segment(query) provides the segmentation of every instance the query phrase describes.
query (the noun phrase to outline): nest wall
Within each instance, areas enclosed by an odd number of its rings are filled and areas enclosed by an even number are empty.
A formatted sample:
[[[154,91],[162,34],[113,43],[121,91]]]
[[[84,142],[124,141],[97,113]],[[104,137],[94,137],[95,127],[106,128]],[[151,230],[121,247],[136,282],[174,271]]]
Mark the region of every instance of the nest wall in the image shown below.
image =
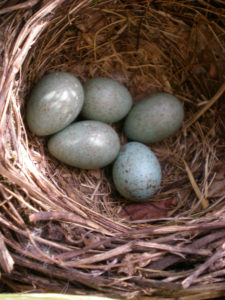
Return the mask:
[[[96,294],[127,298],[147,296],[151,299],[211,299],[224,296],[225,291],[224,271],[225,197],[224,170],[225,125],[224,121],[225,107],[224,97],[225,85],[224,69],[225,65],[224,51],[225,43],[224,21],[225,13],[222,1],[144,1],[96,1],[34,0],[30,1],[3,1],[0,5],[0,59],[1,63],[0,94],[0,175],[0,233],[1,281],[0,290],[23,291],[59,292],[77,294]],[[60,163],[50,156],[46,148],[47,138],[40,138],[28,131],[24,116],[27,100],[34,84],[45,74],[54,71],[64,71],[72,73],[84,83],[89,78],[103,76],[118,80],[130,90],[135,103],[146,95],[161,91],[174,94],[182,101],[185,111],[185,121],[181,129],[173,136],[161,142],[149,146],[156,154],[162,167],[163,179],[160,190],[147,204],[129,204],[118,194],[113,185],[111,175],[111,166],[104,169],[86,171],[69,167]],[[128,141],[122,131],[123,122],[112,125],[119,134],[122,144]]]

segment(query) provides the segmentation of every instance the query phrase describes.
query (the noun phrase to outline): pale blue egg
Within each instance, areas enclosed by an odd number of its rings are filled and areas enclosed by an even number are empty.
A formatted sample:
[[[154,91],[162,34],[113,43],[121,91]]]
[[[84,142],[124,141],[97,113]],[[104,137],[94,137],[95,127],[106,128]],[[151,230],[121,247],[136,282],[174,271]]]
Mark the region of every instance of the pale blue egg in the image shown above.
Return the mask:
[[[141,143],[137,142],[130,142],[124,145],[123,145],[115,162],[113,166],[113,180],[116,188],[120,194],[129,200],[148,200],[159,188],[161,181],[161,167],[159,162],[157,158],[153,152],[145,145]]]
[[[93,78],[89,80],[84,84],[84,88],[85,96],[84,105],[82,110],[82,114],[84,118],[89,119],[98,120],[103,122],[110,123],[116,122],[122,119],[127,115],[131,108],[132,104],[132,98],[128,90],[125,86],[121,84],[117,81],[109,78],[99,77],[97,78]]]
[[[124,128],[125,135],[131,140],[146,143],[152,143],[161,141],[166,138],[174,134],[180,128],[184,118],[184,110],[182,105],[180,101],[174,96],[167,93],[159,93],[147,97],[143,99],[134,106],[128,115],[125,121]]]
[[[31,131],[37,135],[42,136],[50,135],[59,131],[75,120],[82,108],[84,100],[84,93],[83,88],[79,80],[71,74],[64,72],[53,72],[43,77],[37,84],[32,91],[27,104],[27,111],[26,113],[28,126]]]
[[[57,159],[69,165],[85,169],[95,169],[104,167],[113,162],[118,154],[120,147],[120,143],[118,135],[112,127],[102,122],[91,120],[77,122],[68,126],[68,127],[52,136],[49,140],[48,145],[49,152]]]

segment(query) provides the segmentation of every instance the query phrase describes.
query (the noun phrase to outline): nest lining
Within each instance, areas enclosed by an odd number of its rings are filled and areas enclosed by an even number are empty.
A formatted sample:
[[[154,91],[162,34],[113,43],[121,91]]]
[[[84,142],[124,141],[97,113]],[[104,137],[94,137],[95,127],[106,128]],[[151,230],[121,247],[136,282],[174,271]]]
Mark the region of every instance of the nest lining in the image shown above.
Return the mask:
[[[224,208],[224,148],[225,126],[223,118],[225,110],[223,95],[225,89],[224,78],[224,11],[220,2],[172,1],[68,1],[58,0],[54,1],[28,1],[22,4],[12,3],[3,4],[0,11],[2,22],[1,28],[2,54],[0,111],[1,115],[1,178],[0,187],[1,195],[0,218],[2,238],[2,289],[6,286],[14,291],[62,291],[68,293],[95,293],[127,298],[141,295],[167,297],[185,297],[207,299],[218,297],[224,292]],[[126,85],[131,92],[135,102],[148,94],[163,91],[176,95],[184,104],[186,121],[182,129],[174,136],[150,147],[158,157],[163,169],[163,180],[160,191],[152,198],[155,204],[144,208],[150,213],[144,214],[141,206],[128,206],[115,190],[112,184],[110,167],[103,170],[83,171],[65,166],[52,158],[46,150],[46,139],[34,136],[27,130],[24,115],[26,100],[33,85],[46,73],[58,70],[70,72],[84,82],[90,77],[105,76],[113,78]],[[126,143],[121,122],[113,126],[120,133],[121,143]],[[155,205],[157,209],[155,214],[151,213]]]

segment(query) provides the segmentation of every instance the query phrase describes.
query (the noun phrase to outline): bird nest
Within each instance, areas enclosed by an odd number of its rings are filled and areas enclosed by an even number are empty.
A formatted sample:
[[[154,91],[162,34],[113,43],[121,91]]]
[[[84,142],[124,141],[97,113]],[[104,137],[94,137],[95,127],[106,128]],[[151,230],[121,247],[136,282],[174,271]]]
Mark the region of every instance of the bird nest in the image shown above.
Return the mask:
[[[0,59],[1,63],[0,92],[0,253],[1,280],[0,291],[23,292],[57,292],[77,294],[92,294],[124,298],[146,296],[150,299],[211,299],[225,295],[225,207],[225,123],[224,78],[225,61],[224,57],[225,41],[223,1],[185,1],[159,0],[155,1],[97,0],[31,0],[23,1],[7,0],[0,3]],[[113,78],[124,84],[130,91],[135,102],[147,95],[158,92],[172,93],[182,101],[185,111],[185,120],[181,129],[173,136],[161,142],[149,145],[157,156],[162,167],[163,178],[160,190],[147,203],[128,203],[116,191],[111,179],[111,167],[95,170],[82,170],[66,166],[51,157],[46,148],[47,138],[40,138],[29,132],[24,117],[27,99],[33,86],[43,75],[53,71],[64,71],[74,74],[83,83],[89,78],[101,76]],[[127,140],[122,132],[123,122],[112,125],[120,135],[121,145]]]

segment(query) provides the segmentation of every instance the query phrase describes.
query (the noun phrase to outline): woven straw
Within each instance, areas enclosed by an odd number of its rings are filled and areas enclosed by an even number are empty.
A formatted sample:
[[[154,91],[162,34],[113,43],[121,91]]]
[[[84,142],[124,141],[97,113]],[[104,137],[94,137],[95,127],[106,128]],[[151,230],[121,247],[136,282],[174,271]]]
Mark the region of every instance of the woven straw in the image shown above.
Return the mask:
[[[225,211],[224,207],[225,195],[224,167],[225,159],[225,102],[224,98],[225,84],[225,36],[224,23],[225,13],[223,1],[165,0],[147,1],[43,0],[15,1],[0,1],[0,148],[0,260],[1,278],[0,291],[25,292],[57,292],[77,294],[95,294],[122,298],[145,297],[149,299],[181,299],[186,300],[219,298],[225,294]],[[103,76],[114,78],[129,88],[135,102],[149,94],[162,91],[172,93],[182,101],[185,111],[185,120],[181,129],[172,137],[150,146],[160,161],[164,173],[161,188],[148,204],[129,206],[114,188],[111,176],[111,166],[104,169],[87,171],[69,167],[56,161],[48,152],[46,146],[48,138],[40,138],[29,132],[24,117],[27,99],[33,86],[45,74],[56,70],[71,72],[84,83],[88,78]],[[123,122],[113,125],[121,137],[121,145],[127,141],[122,131]],[[157,213],[151,215],[155,208]]]

